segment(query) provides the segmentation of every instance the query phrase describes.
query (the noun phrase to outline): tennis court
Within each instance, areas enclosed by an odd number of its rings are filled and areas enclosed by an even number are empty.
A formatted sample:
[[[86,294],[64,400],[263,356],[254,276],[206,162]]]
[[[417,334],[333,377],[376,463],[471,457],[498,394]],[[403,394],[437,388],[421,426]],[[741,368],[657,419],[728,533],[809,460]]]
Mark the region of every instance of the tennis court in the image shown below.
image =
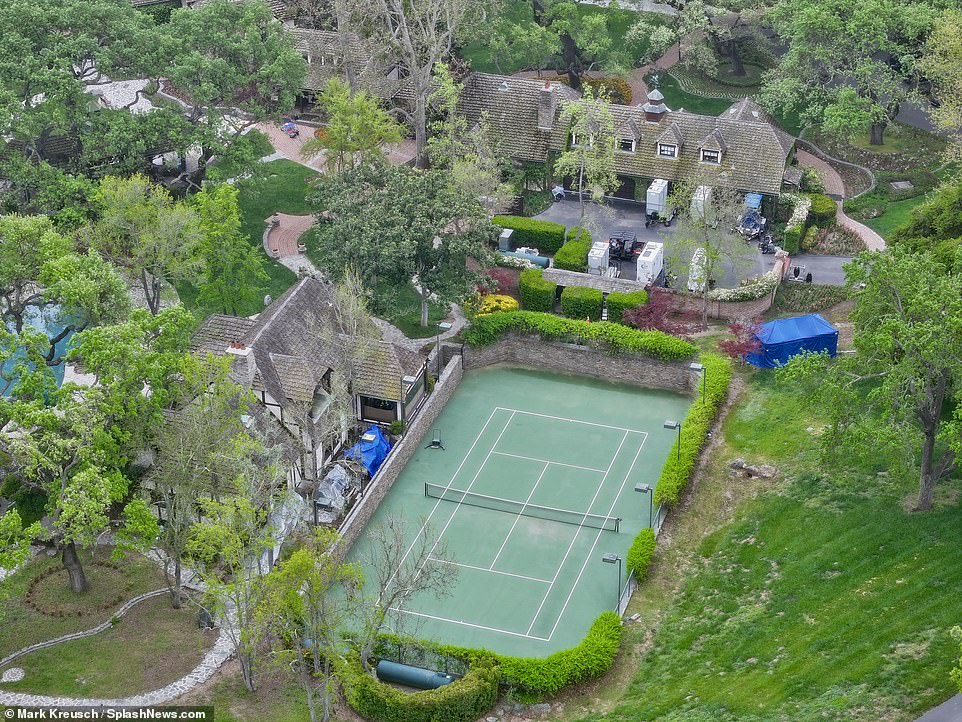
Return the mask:
[[[406,632],[456,645],[485,648],[508,654],[540,656],[578,644],[599,612],[615,607],[619,588],[618,565],[602,563],[604,553],[623,556],[636,533],[649,524],[649,498],[633,489],[642,482],[654,486],[675,437],[662,427],[665,420],[683,417],[690,402],[685,396],[580,378],[500,367],[469,372],[436,423],[445,449],[421,449],[409,463],[374,516],[373,525],[389,513],[406,518],[411,547],[425,532],[440,542],[426,563],[443,565],[458,573],[452,595],[441,599],[427,594],[411,600],[401,612]],[[364,536],[350,553],[353,560],[364,558]]]

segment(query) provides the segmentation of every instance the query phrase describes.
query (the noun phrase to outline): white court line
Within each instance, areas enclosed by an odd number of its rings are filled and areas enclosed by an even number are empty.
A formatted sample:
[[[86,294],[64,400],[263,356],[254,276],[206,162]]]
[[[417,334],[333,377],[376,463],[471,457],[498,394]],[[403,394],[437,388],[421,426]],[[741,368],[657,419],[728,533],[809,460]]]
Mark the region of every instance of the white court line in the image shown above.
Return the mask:
[[[578,576],[575,581],[549,635],[550,640],[558,626],[562,618],[568,604],[579,584],[582,576],[587,565],[594,555],[594,551],[601,535],[601,531],[599,531],[593,544],[589,552],[586,557]],[[635,455],[618,492],[613,501],[609,509],[609,516],[613,511],[614,507],[624,491],[625,486],[630,476],[634,466],[647,440],[648,435],[646,434]]]
[[[476,473],[464,491],[469,493],[471,488],[481,474],[488,460],[514,418],[515,414],[513,412],[479,467]],[[459,503],[449,517],[441,531],[438,535],[426,558],[419,567],[418,574],[420,573],[429,558],[431,558],[437,546],[440,542],[457,513],[463,506]],[[450,488],[450,484],[446,488]]]
[[[404,562],[416,544],[421,535],[425,530],[440,505],[442,500],[438,499],[431,511],[414,538],[411,544],[402,557],[397,567],[387,582],[387,586],[390,586]],[[491,413],[452,476],[446,487],[449,489],[474,449],[490,422],[498,411],[496,407]]]
[[[550,580],[541,579],[518,574],[511,573],[462,563],[453,561],[439,559],[431,557],[429,561],[437,562],[454,566],[492,573],[546,584],[550,584]]]
[[[644,434],[648,433],[640,430],[614,426],[603,424],[556,416],[499,406],[495,410],[511,411],[511,413],[528,415],[580,424],[626,432],[631,432]]]
[[[438,621],[446,622],[497,633],[519,637],[539,641],[550,641],[549,639],[526,634],[461,621],[397,608],[391,608],[390,611],[426,618]]]
[[[553,589],[553,585],[557,579],[583,527],[579,526],[571,541],[561,562],[541,603],[538,608],[534,617],[526,632],[529,633],[538,619],[546,601]],[[586,516],[590,511],[602,488],[604,488],[608,474],[619,456],[624,443],[628,436],[629,431],[625,431],[622,439],[595,493],[587,507]]]
[[[604,469],[598,469],[590,467],[581,466],[565,463],[541,459],[498,451],[494,451],[493,454],[508,457],[553,465],[600,473],[604,473]]]
[[[548,462],[544,462],[545,466],[521,508],[494,559],[488,569],[490,571],[495,571],[494,567],[524,512],[525,507],[527,506],[538,487],[549,467]]]

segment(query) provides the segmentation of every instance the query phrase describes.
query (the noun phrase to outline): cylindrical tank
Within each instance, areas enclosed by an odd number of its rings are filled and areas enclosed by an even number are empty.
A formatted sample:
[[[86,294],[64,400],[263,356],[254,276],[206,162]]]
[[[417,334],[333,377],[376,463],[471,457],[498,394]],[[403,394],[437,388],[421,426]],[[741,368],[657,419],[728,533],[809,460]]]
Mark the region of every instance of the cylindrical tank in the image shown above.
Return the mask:
[[[377,676],[381,681],[401,684],[406,686],[424,690],[435,689],[455,681],[456,677],[452,675],[426,669],[380,659],[376,668]]]

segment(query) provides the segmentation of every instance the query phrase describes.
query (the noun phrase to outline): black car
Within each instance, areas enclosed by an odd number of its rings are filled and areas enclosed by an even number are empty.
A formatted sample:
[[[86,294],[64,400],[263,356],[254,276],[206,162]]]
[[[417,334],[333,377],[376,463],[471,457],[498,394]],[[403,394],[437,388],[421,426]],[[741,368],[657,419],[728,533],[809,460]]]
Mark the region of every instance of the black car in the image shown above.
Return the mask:
[[[641,252],[645,244],[643,241],[639,241],[636,234],[632,232],[618,232],[612,234],[609,238],[609,260],[634,260]]]

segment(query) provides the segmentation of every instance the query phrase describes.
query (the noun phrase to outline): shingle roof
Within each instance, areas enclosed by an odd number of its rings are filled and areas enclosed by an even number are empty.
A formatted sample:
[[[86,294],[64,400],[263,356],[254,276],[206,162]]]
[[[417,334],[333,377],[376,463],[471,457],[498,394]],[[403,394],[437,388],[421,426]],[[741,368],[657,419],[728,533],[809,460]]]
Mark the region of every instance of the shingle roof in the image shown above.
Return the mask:
[[[403,399],[402,381],[404,376],[416,376],[424,365],[426,358],[401,346],[382,341],[374,345],[370,354],[363,359],[359,365],[353,387],[357,393],[382,399],[398,401]]]
[[[266,0],[267,4],[276,18],[281,19],[286,18],[290,13],[290,9],[286,0]],[[197,8],[209,3],[212,0],[188,0],[188,4],[192,7]],[[132,0],[134,5],[143,4],[150,4],[159,0],[147,0],[147,3],[142,0]],[[245,2],[248,0],[229,0],[236,3]]]
[[[223,355],[229,343],[239,341],[249,329],[255,325],[255,321],[250,319],[216,314],[207,318],[193,336],[191,342],[191,352],[202,354]]]
[[[522,160],[543,161],[547,158],[552,133],[558,126],[558,112],[564,99],[572,100],[579,97],[577,92],[559,82],[550,82],[546,91],[546,83],[540,80],[475,73],[465,80],[459,103],[459,111],[467,117],[469,124],[473,125],[478,122],[482,112],[486,112],[493,131],[496,135],[502,152],[513,158]],[[542,101],[552,100],[553,112],[550,125],[546,125],[547,119]]]

